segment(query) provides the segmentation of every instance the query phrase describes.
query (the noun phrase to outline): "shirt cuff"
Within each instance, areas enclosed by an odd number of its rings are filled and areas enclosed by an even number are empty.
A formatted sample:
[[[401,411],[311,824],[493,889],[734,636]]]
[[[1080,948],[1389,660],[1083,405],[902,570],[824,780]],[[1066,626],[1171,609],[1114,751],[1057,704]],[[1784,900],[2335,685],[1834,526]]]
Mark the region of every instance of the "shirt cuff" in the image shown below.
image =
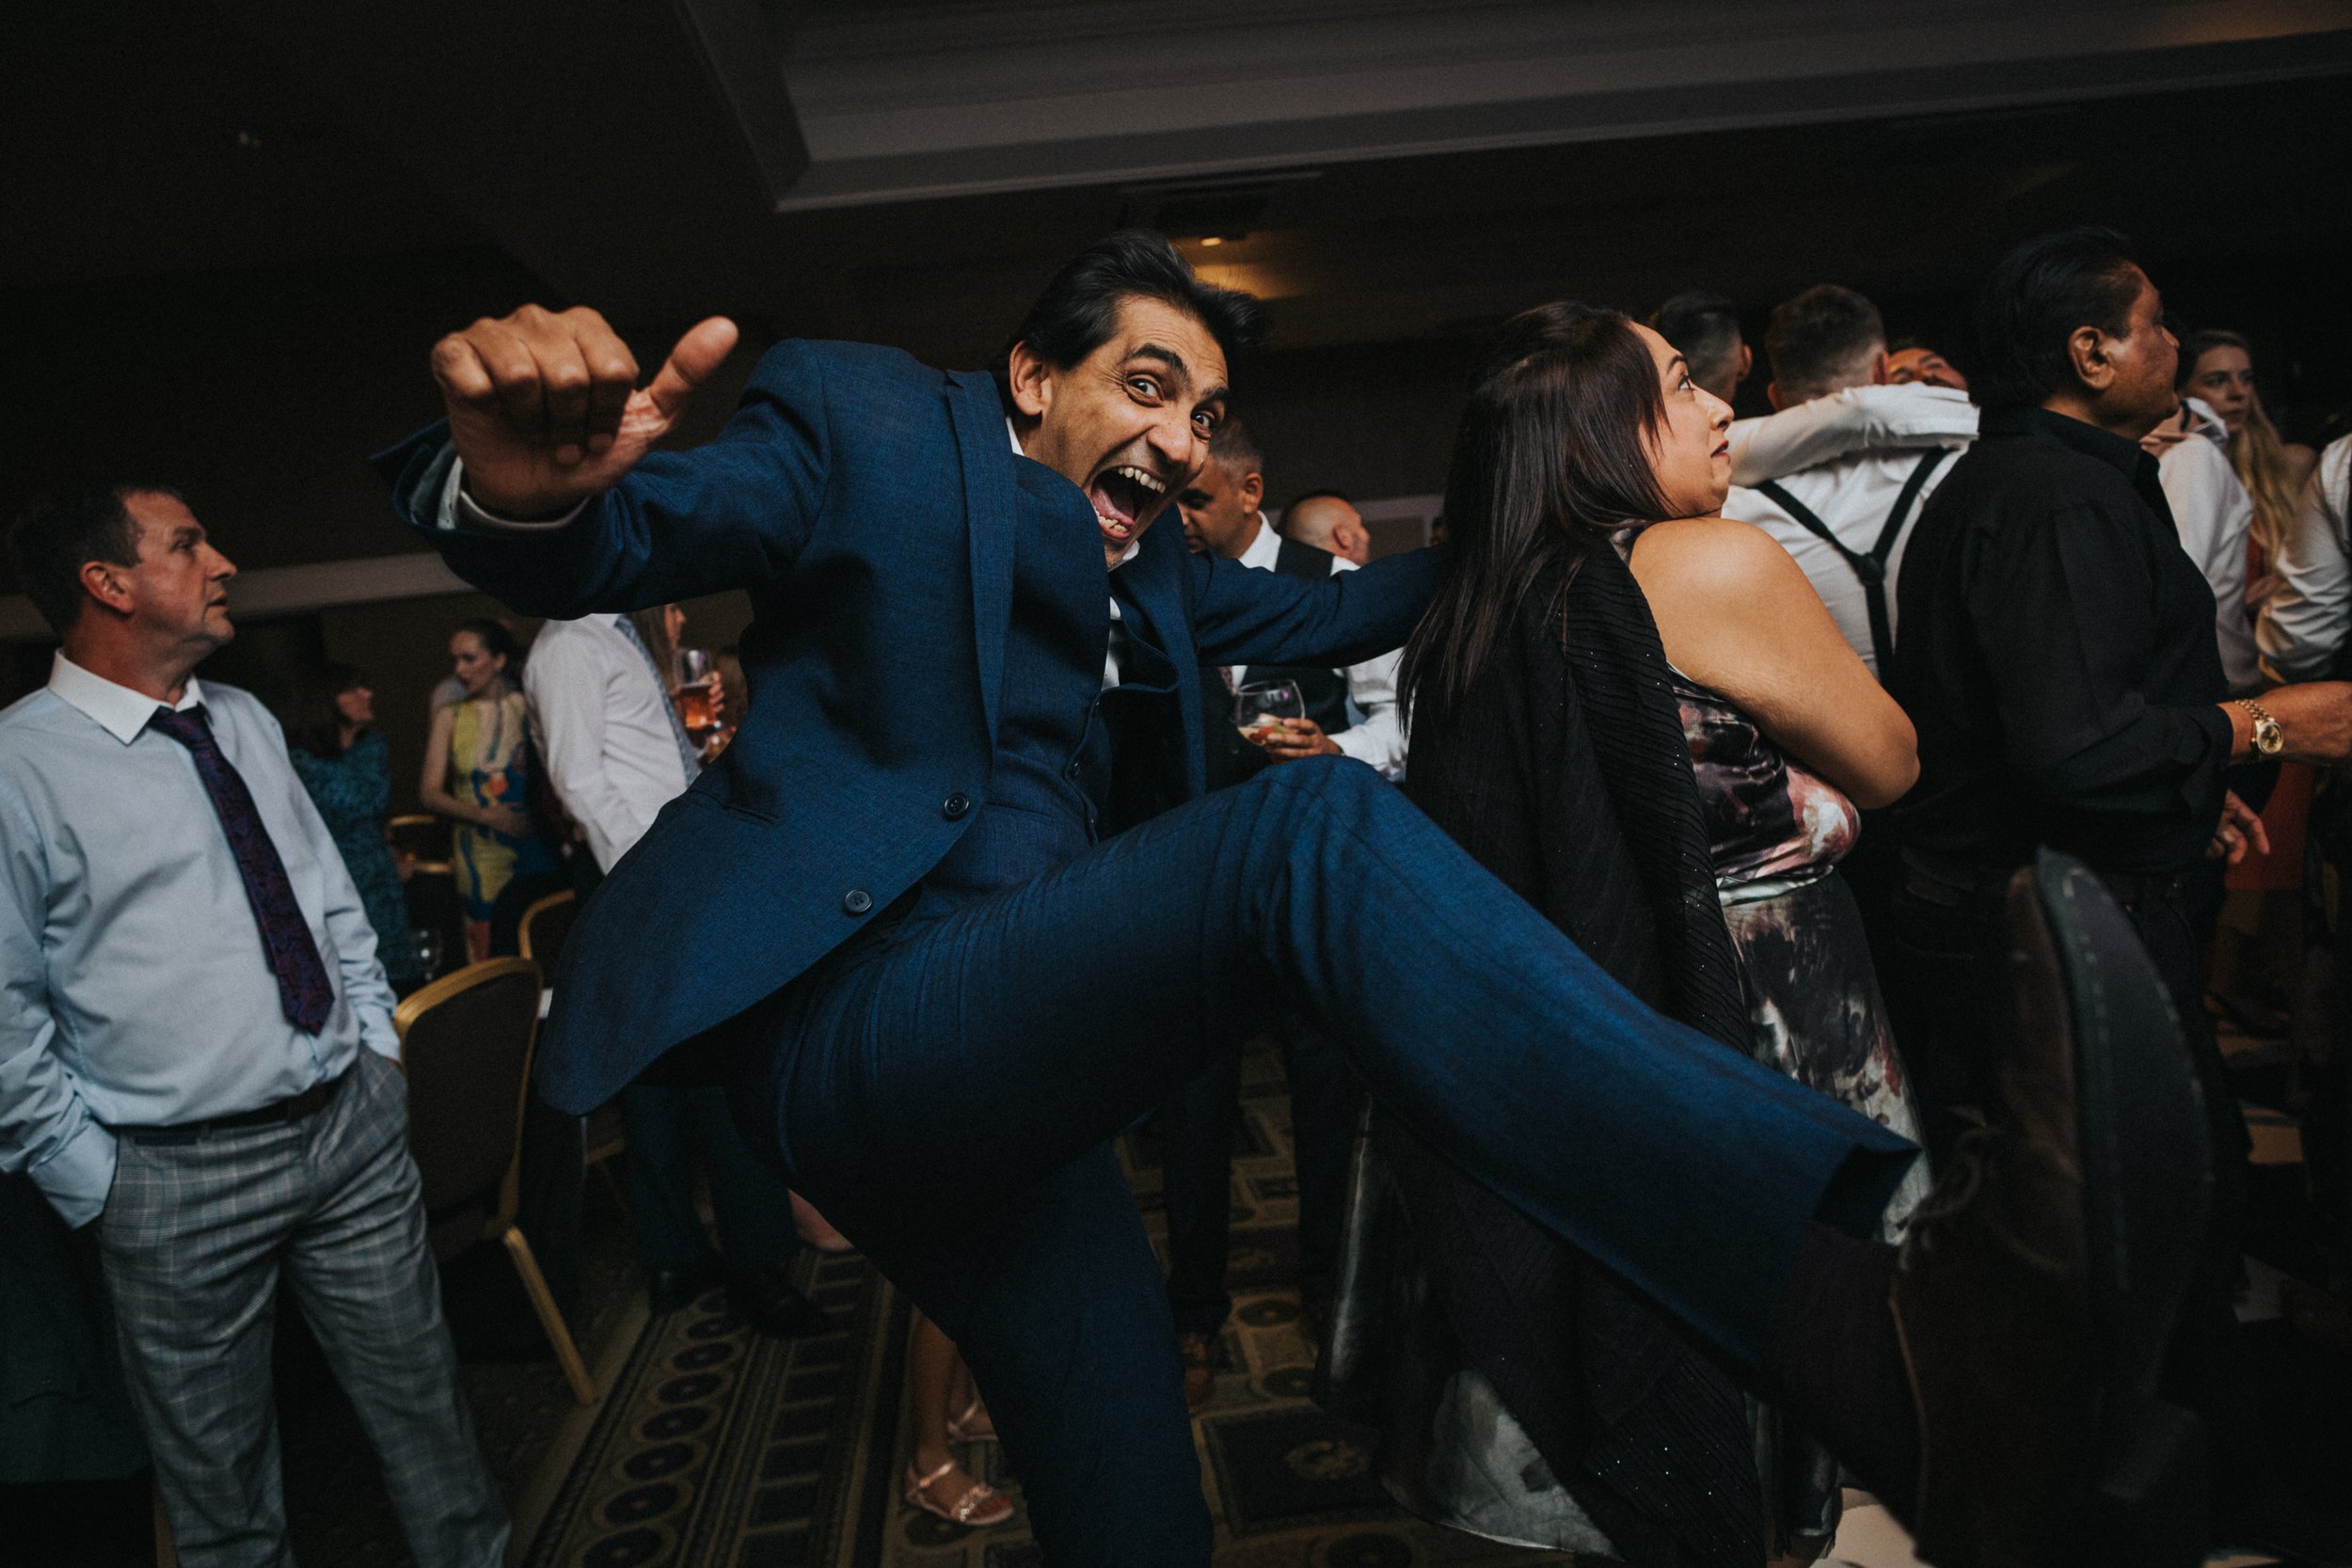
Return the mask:
[[[530,520],[508,518],[481,508],[463,489],[463,460],[453,460],[444,484],[436,524],[441,530],[467,530],[499,531],[526,531],[562,528],[575,520],[585,507],[584,500],[555,518]]]
[[[390,1012],[379,1007],[355,1007],[362,1045],[393,1063],[400,1063],[402,1056],[399,1037]]]
[[[78,1229],[96,1219],[103,1212],[114,1180],[117,1164],[117,1145],[114,1135],[95,1120],[87,1120],[43,1162],[30,1168],[27,1173],[69,1227]]]
[[[1370,724],[1356,725],[1329,736],[1343,754],[1365,763],[1384,777],[1392,779],[1392,765],[1382,736],[1372,733]]]

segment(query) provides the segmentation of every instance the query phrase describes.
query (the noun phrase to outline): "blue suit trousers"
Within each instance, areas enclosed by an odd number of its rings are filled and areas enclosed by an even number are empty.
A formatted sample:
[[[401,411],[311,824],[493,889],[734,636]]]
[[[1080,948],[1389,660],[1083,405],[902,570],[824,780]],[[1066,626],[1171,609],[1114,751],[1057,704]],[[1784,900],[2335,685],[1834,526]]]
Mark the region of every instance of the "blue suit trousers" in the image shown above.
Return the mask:
[[[1873,1123],[1646,1009],[1373,772],[1352,759],[1309,759],[1190,802],[1016,887],[849,942],[752,1018],[733,1106],[755,1144],[961,1345],[987,1399],[1050,1563],[1203,1568],[1212,1539],[1157,1267],[1107,1143],[1288,1003],[1336,1041],[1373,1097],[1473,1177],[1649,1294],[1733,1366],[1756,1374],[1799,1234],[1817,1216],[1859,1229],[1868,1224],[1917,1151]]]

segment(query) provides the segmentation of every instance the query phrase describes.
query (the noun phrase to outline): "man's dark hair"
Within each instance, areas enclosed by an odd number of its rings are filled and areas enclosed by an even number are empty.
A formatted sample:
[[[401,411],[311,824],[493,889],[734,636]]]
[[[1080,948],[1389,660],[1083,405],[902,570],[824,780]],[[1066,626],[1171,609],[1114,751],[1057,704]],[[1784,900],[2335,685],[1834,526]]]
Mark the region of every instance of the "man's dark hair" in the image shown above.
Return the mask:
[[[1670,297],[1654,310],[1646,324],[1683,356],[1694,381],[1711,382],[1729,371],[1743,341],[1733,302],[1721,294],[1701,291],[1688,291]]]
[[[1972,393],[1979,405],[1987,409],[2038,404],[2055,393],[2074,388],[2078,383],[2068,345],[2073,332],[2087,325],[2113,337],[2124,334],[2142,277],[2127,239],[2112,229],[2084,226],[2034,237],[2013,246],[1995,264],[1979,293],[1973,318],[1979,363],[1972,367]]]
[[[1867,380],[1867,356],[1885,348],[1883,321],[1877,308],[1862,294],[1837,284],[1820,284],[1776,306],[1771,315],[1764,342],[1772,375],[1785,400],[1793,404]]]
[[[1229,415],[1215,429],[1209,446],[1210,457],[1220,465],[1228,476],[1237,480],[1252,472],[1263,474],[1264,459],[1262,451],[1241,420]]]
[[[145,480],[113,476],[66,483],[40,495],[21,513],[8,531],[8,554],[21,588],[57,635],[64,636],[79,617],[86,596],[79,576],[83,564],[95,560],[127,567],[137,565],[139,529],[126,503],[133,495],[152,494],[185,501],[176,487]]]
[[[1066,370],[1079,363],[1113,336],[1121,301],[1135,298],[1156,299],[1196,319],[1216,340],[1231,364],[1240,354],[1260,344],[1264,335],[1264,309],[1252,295],[1203,282],[1165,236],[1150,230],[1118,231],[1073,259],[1058,271],[1031,307],[1006,346],[1025,342],[1049,364]]]

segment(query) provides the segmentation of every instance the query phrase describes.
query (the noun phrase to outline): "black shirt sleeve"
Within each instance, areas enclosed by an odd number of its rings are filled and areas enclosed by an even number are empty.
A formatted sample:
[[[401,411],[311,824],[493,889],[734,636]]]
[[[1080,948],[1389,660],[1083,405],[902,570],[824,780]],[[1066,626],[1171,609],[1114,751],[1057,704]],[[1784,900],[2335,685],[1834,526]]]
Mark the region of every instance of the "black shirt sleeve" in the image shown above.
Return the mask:
[[[2011,776],[2045,808],[2075,819],[2127,818],[2183,826],[2217,807],[2231,744],[2232,724],[2217,705],[2153,702],[2148,688],[2156,672],[2174,662],[2166,640],[2188,634],[2165,614],[2168,594],[2154,550],[2174,541],[2154,539],[2140,510],[2085,496],[2048,509],[2022,508],[1979,540],[1984,556],[1968,574],[1968,609],[1993,677]]]

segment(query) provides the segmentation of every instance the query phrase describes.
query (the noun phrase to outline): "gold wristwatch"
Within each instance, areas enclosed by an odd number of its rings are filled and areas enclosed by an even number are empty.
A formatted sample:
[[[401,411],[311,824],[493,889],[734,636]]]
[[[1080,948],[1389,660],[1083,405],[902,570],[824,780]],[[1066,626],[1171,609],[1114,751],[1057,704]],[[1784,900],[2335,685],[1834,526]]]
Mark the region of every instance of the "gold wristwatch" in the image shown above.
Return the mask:
[[[2257,754],[2264,757],[2275,756],[2284,748],[2283,729],[2275,719],[2258,704],[2250,700],[2234,700],[2234,705],[2245,709],[2253,719],[2252,744]]]

